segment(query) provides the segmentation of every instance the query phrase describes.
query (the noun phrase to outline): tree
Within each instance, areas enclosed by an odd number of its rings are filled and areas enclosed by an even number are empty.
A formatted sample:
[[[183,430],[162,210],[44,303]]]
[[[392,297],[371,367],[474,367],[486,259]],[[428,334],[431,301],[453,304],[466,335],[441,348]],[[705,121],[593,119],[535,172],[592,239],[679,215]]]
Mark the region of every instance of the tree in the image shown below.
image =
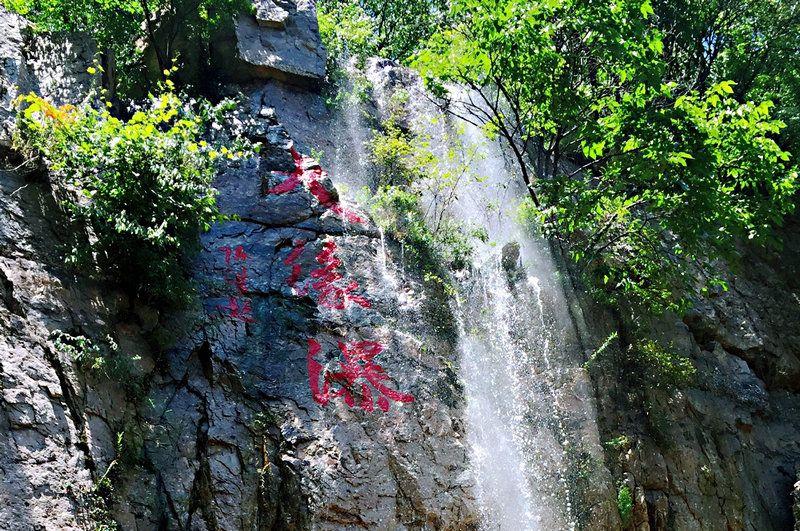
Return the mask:
[[[249,5],[242,0],[12,0],[0,0],[9,9],[25,16],[42,28],[51,31],[69,31],[86,33],[95,39],[102,54],[107,87],[113,90],[118,82],[123,93],[150,88],[147,84],[146,52],[148,48],[155,58],[158,74],[171,68],[177,58],[177,41],[182,38],[190,41],[192,56],[180,59],[204,62],[208,59],[208,46],[212,32],[229,20],[236,11],[249,9]],[[196,83],[205,78],[200,75]]]
[[[320,0],[316,6],[324,19],[343,23],[345,27],[330,26],[331,31],[337,31],[340,37],[338,43],[347,42],[350,53],[357,54],[366,52],[401,61],[408,59],[435,30],[446,12],[447,4],[446,0]],[[334,45],[334,55],[338,52],[339,45]],[[321,32],[325,33],[325,28],[321,27]],[[325,25],[321,20],[321,26]],[[364,32],[368,28],[368,33]]]
[[[701,91],[720,81],[731,80],[735,82],[734,93],[738,99],[760,101],[772,100],[776,102],[775,115],[788,125],[781,133],[781,146],[792,149],[797,143],[800,132],[800,38],[800,3],[795,0],[709,0],[658,0],[654,5],[657,25],[664,35],[665,61],[669,69],[668,78]]]
[[[649,0],[543,0],[453,0],[448,24],[435,33],[413,62],[448,111],[501,137],[510,149],[530,193],[530,209],[547,234],[568,245],[571,254],[601,293],[614,300],[623,292],[629,300],[658,312],[667,307],[678,309],[695,290],[697,273],[706,277],[704,289],[716,282],[712,260],[731,254],[737,236],[768,241],[771,231],[792,208],[797,172],[789,165],[789,155],[774,140],[784,124],[771,118],[772,103],[739,103],[733,96],[736,84],[722,80],[711,85],[670,80],[670,74],[682,70],[666,61],[664,36]],[[671,53],[685,63],[698,62],[700,71],[708,64],[687,53]],[[445,90],[449,83],[465,86],[464,92]],[[708,74],[697,74],[688,78],[710,79]]]

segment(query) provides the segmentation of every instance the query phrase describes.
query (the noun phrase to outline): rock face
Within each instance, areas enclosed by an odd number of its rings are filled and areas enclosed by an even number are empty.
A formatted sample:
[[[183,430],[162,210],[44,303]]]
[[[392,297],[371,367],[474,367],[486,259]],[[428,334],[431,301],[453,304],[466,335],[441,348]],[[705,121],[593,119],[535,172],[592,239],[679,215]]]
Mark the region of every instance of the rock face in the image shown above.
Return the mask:
[[[236,18],[233,34],[219,40],[215,47],[214,65],[230,79],[236,82],[246,82],[258,79],[275,79],[308,87],[319,86],[325,75],[326,53],[319,37],[315,7],[311,0],[258,0],[254,5],[255,15],[241,14]]]
[[[636,529],[792,529],[793,486],[797,480],[796,470],[800,459],[800,396],[797,392],[800,319],[800,302],[797,297],[800,242],[797,219],[791,220],[783,232],[785,247],[781,253],[768,253],[755,249],[743,249],[744,257],[737,274],[728,275],[729,290],[696,307],[683,321],[665,319],[653,325],[654,333],[662,344],[692,359],[697,371],[694,387],[671,393],[650,388],[639,403],[633,403],[624,378],[604,377],[596,382],[607,439],[625,434],[633,439],[632,446],[610,452],[617,476],[625,476],[637,490],[639,517]],[[598,332],[612,329],[594,314],[590,327]]]
[[[92,79],[87,70],[94,58],[94,47],[90,42],[77,36],[45,38],[34,33],[23,18],[8,12],[0,5],[0,146],[6,146],[10,144],[15,114],[14,100],[20,95],[33,91],[50,99],[58,104],[75,101],[85,94]]]
[[[232,529],[469,528],[476,522],[460,418],[463,402],[452,366],[456,356],[446,312],[440,313],[441,327],[429,324],[421,281],[410,274],[397,290],[388,285],[378,230],[366,216],[339,202],[337,191],[316,162],[291,151],[293,143],[274,110],[255,104],[249,134],[266,144],[261,155],[228,168],[217,179],[222,210],[240,216],[238,221],[220,224],[204,235],[195,267],[199,298],[196,307],[157,319],[156,309],[135,306],[108,287],[75,277],[63,264],[64,225],[47,181],[13,171],[0,172],[0,461],[0,528],[79,529],[113,519],[123,528]],[[88,338],[108,358],[107,370],[94,370],[78,361],[80,338]],[[116,370],[114,350],[131,362]],[[348,377],[369,384],[351,387]]]
[[[63,249],[67,229],[45,178],[6,169],[0,175],[0,529],[82,529],[114,520],[124,529],[472,529],[479,519],[464,440],[464,396],[457,372],[456,329],[441,292],[431,291],[413,270],[397,276],[399,250],[384,242],[369,217],[346,203],[318,162],[302,155],[317,149],[334,154],[342,132],[319,96],[276,81],[310,84],[322,79],[325,61],[311,1],[259,0],[255,16],[241,16],[227,65],[246,82],[263,75],[274,79],[249,88],[249,136],[264,143],[261,155],[227,166],[217,178],[221,208],[239,219],[217,225],[204,236],[193,266],[199,293],[194,307],[170,315],[131,303],[124,295],[64,268]],[[797,223],[787,226],[785,251],[776,256],[750,251],[726,292],[681,321],[667,318],[653,325],[659,340],[693,359],[699,373],[694,387],[672,393],[654,389],[632,396],[622,375],[597,376],[593,382],[603,440],[621,439],[591,461],[630,488],[634,503],[630,525],[638,529],[789,529],[797,515],[797,468],[800,461],[800,303],[797,298],[800,233]],[[0,146],[8,147],[15,114],[11,103],[18,94],[32,89],[61,103],[81,99],[90,82],[91,45],[72,39],[29,35],[23,20],[0,10]],[[602,484],[589,488],[587,528],[616,521],[612,499],[604,474]],[[597,345],[618,325],[607,313],[582,300],[586,322],[577,326]],[[591,403],[592,386],[578,369],[570,391],[578,401]],[[502,255],[509,282],[516,281],[519,250],[509,246]],[[81,338],[91,340],[108,364],[91,370]],[[332,158],[359,157],[357,144]],[[594,429],[595,418],[572,419]]]
[[[225,172],[218,181],[223,209],[241,215],[241,221],[222,224],[205,236],[197,265],[203,304],[192,312],[173,316],[165,327],[175,347],[162,352],[151,349],[146,307],[124,320],[125,299],[73,280],[59,265],[58,223],[46,183],[26,183],[20,174],[2,172],[2,217],[10,221],[0,232],[2,287],[0,326],[3,394],[0,438],[4,476],[0,522],[63,529],[80,528],[82,514],[109,514],[125,528],[233,529],[274,528],[419,527],[465,528],[474,520],[459,416],[461,405],[457,383],[449,367],[449,339],[427,331],[416,303],[419,286],[412,281],[400,300],[386,286],[379,269],[377,231],[367,222],[351,230],[304,188],[265,196],[265,184],[279,186],[282,177],[271,175],[260,159]],[[108,334],[127,352],[142,357],[131,376],[146,380],[141,395],[89,370],[81,370],[53,339],[56,332],[87,336],[99,343]],[[379,377],[368,392],[315,376],[312,360],[331,371],[372,369]],[[91,506],[95,485],[108,472],[114,480],[116,504]],[[372,362],[355,353],[360,341],[382,347]],[[353,358],[347,362],[337,341],[351,347]],[[331,382],[329,398],[313,390]],[[308,350],[313,341],[321,347],[318,355]],[[293,281],[294,264],[301,270]]]

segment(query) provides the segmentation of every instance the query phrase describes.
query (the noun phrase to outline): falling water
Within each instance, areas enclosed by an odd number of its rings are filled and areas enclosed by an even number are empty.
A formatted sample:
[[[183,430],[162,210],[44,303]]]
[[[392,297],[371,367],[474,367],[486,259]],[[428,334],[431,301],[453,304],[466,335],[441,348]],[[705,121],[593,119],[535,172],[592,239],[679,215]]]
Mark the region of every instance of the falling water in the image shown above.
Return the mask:
[[[520,187],[510,180],[503,158],[488,152],[482,162],[489,178],[481,185],[470,185],[452,210],[464,220],[481,220],[488,231],[490,245],[481,246],[476,255],[472,276],[463,282],[457,312],[463,328],[460,340],[461,372],[465,384],[467,433],[473,456],[473,466],[485,529],[568,529],[576,527],[572,517],[572,495],[566,474],[569,441],[558,389],[565,379],[559,368],[566,359],[563,338],[570,333],[569,316],[559,310],[565,307],[558,280],[545,245],[516,224],[514,211],[520,197]],[[484,206],[504,189],[510,195],[500,202],[507,208],[487,213]]]
[[[447,214],[467,231],[479,226],[488,232],[488,242],[475,241],[474,261],[469,273],[459,279],[459,294],[452,306],[459,329],[460,373],[464,386],[466,431],[483,528],[509,530],[536,529],[572,529],[576,527],[576,493],[570,475],[570,461],[575,454],[596,455],[600,453],[593,412],[583,370],[576,329],[570,317],[561,279],[545,242],[517,222],[516,209],[527,192],[517,176],[510,171],[500,144],[488,141],[478,128],[457,123],[439,113],[423,94],[421,86],[403,79],[401,84],[413,94],[408,103],[413,129],[430,135],[433,150],[445,154],[454,135],[461,148],[466,146],[480,155],[470,164],[471,178],[459,184],[458,197],[447,206]],[[387,72],[379,65],[373,64],[368,74],[374,85],[379,109],[396,85],[397,73]],[[386,246],[382,232],[378,262],[388,279],[396,281],[386,258]],[[349,129],[359,118],[351,108],[345,118]],[[362,186],[368,181],[364,168],[352,168],[360,173]],[[353,134],[354,141],[363,143],[364,133]]]

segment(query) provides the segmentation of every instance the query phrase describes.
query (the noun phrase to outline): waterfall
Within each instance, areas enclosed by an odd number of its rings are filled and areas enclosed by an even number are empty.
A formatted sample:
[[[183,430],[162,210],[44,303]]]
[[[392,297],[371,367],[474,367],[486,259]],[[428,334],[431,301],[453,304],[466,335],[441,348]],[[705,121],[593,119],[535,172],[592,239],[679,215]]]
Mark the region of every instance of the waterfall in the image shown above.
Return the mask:
[[[444,115],[428,100],[419,81],[395,66],[373,60],[367,69],[379,113],[394,90],[401,88],[412,93],[407,105],[411,129],[429,135],[432,151],[442,155],[455,147],[469,149],[471,177],[458,183],[457,197],[450,197],[445,214],[465,228],[479,227],[487,231],[487,241],[476,241],[471,271],[460,276],[452,308],[457,322],[460,362],[459,373],[465,393],[465,429],[483,529],[577,529],[588,513],[576,506],[581,499],[574,478],[577,459],[600,461],[602,452],[576,327],[571,318],[563,283],[546,242],[517,221],[517,208],[527,191],[507,160],[500,142],[489,141],[481,130]],[[341,127],[336,128],[349,134],[337,150],[345,154],[335,158],[338,177],[352,187],[369,183],[364,142],[369,137],[358,106],[350,101],[340,113]],[[395,264],[388,263],[386,245],[382,230],[377,260],[388,286],[401,284]],[[434,202],[440,199],[435,193],[426,200]],[[347,165],[345,160],[361,159]]]
[[[569,368],[580,364],[578,353],[569,344],[575,336],[557,271],[551,259],[546,243],[518,224],[515,212],[526,191],[508,168],[500,146],[487,141],[476,128],[468,126],[462,136],[463,141],[479,146],[483,153],[476,164],[485,177],[483,182],[472,181],[465,185],[450,212],[459,219],[479,224],[488,230],[489,241],[476,249],[472,275],[462,281],[457,313],[461,326],[461,370],[466,396],[466,430],[473,458],[472,464],[485,528],[509,530],[530,529],[572,529],[576,527],[572,507],[575,497],[569,478],[570,435],[566,427],[566,419],[571,413],[563,406],[561,396],[570,377]],[[485,208],[493,202],[499,203],[496,209]]]

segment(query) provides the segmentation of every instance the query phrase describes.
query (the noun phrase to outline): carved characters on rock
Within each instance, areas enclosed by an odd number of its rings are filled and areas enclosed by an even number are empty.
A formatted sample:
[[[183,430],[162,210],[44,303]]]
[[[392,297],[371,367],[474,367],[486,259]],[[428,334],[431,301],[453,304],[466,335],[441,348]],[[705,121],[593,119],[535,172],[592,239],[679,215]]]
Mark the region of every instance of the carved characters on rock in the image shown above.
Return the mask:
[[[308,339],[307,363],[309,376],[309,383],[314,400],[325,407],[332,398],[342,397],[347,405],[351,407],[357,406],[365,411],[372,412],[375,406],[373,389],[378,392],[377,405],[384,413],[389,410],[390,400],[402,403],[408,403],[414,400],[413,396],[393,389],[385,384],[391,380],[383,368],[374,361],[375,357],[383,351],[383,345],[373,341],[337,342],[342,357],[338,361],[338,367],[327,371],[317,358],[322,348],[320,343],[314,339]]]
[[[358,407],[365,411],[374,411],[376,405],[382,412],[388,412],[391,400],[398,403],[408,403],[414,400],[413,396],[396,390],[389,386],[391,379],[384,368],[374,360],[385,348],[376,341],[338,341],[339,356],[327,368],[319,358],[323,346],[316,338],[308,338],[307,368],[311,393],[314,400],[323,407],[329,404],[333,399],[341,397],[349,407]],[[318,307],[336,312],[343,311],[350,307],[371,308],[372,302],[362,294],[358,281],[347,278],[342,272],[342,261],[337,254],[337,243],[332,239],[326,239],[314,259],[318,266],[310,270],[302,283],[303,271],[300,260],[307,247],[308,242],[302,238],[292,241],[292,247],[282,264],[290,269],[285,281],[295,296],[312,295]],[[282,195],[292,191],[302,184],[310,194],[314,196],[320,205],[347,222],[356,223],[365,223],[365,219],[354,211],[344,207],[332,192],[323,185],[327,178],[326,172],[313,160],[300,154],[292,147],[291,153],[295,164],[295,170],[290,173],[276,172],[272,174],[285,177],[284,181],[266,190],[267,195]]]
[[[301,183],[311,193],[322,207],[348,222],[361,224],[365,223],[365,218],[353,210],[343,206],[334,193],[328,190],[323,183],[327,180],[327,173],[314,160],[299,153],[292,146],[291,151],[295,167],[291,173],[274,171],[273,175],[285,177],[285,180],[266,191],[267,195],[282,195],[294,191]]]
[[[248,271],[246,265],[248,256],[244,250],[243,246],[239,245],[234,249],[228,246],[219,247],[219,251],[223,253],[226,266],[225,281],[235,289],[235,295],[229,295],[226,305],[218,305],[217,309],[221,315],[237,322],[248,323],[254,322],[252,312],[251,301],[245,297],[247,291]]]

